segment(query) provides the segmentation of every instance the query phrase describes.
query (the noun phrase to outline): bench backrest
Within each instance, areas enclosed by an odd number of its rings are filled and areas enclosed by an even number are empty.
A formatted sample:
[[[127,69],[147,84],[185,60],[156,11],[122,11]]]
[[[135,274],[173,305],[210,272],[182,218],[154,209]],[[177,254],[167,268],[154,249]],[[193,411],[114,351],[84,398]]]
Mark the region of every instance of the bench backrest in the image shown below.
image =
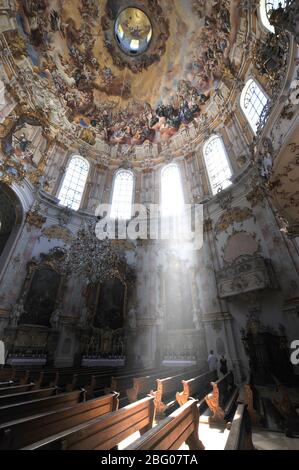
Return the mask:
[[[157,451],[162,450],[178,450],[185,441],[191,450],[203,450],[204,447],[198,437],[199,414],[196,401],[190,401],[173,413],[168,417],[161,421],[159,425],[150,430],[131,445],[123,450],[153,450]]]
[[[226,445],[224,450],[253,450],[252,435],[251,423],[249,415],[247,410],[247,406],[243,404],[239,404],[235,413],[231,426],[230,432],[227,440]]]
[[[22,402],[31,401],[35,399],[43,398],[48,397],[57,393],[57,388],[55,387],[49,387],[51,388],[29,391],[5,395],[0,396],[0,407]]]
[[[65,407],[70,406],[85,400],[85,391],[75,391],[75,392],[59,394],[54,396],[32,400],[27,402],[17,403],[0,407],[0,423],[3,423],[28,416],[60,409]]]
[[[186,371],[177,375],[174,375],[174,376],[161,379],[157,379],[157,391],[161,393],[161,399],[162,399],[172,394],[175,394],[180,388],[182,380],[188,379],[194,375],[194,373],[198,372],[197,370],[191,369],[193,370]]]
[[[211,388],[210,382],[215,381],[217,378],[217,371],[210,371],[206,373],[198,376],[187,381],[183,381],[183,387],[185,384],[189,387],[190,396],[192,396],[196,395],[203,398],[208,392]]]
[[[118,408],[118,398],[117,394],[110,394],[108,395],[56,411],[45,414],[41,416],[23,419],[16,422],[6,423],[0,426],[0,449],[12,450],[16,450],[57,433],[68,429],[83,423],[87,421],[117,410]]]
[[[50,437],[50,438],[42,440],[24,448],[26,450],[48,450],[52,449],[69,450],[110,450],[137,431],[146,431],[152,427],[154,409],[152,396],[102,417],[94,419],[87,423],[75,427],[66,431]]]
[[[11,385],[4,388],[0,388],[0,396],[3,396],[12,394],[21,393],[29,391],[31,391],[35,386],[34,382],[29,384],[23,385],[19,385],[13,386]]]
[[[14,385],[16,384],[11,380],[8,381],[6,381],[0,382],[0,389],[13,386]]]
[[[232,372],[231,371],[215,383],[218,385],[219,395],[219,405],[224,408],[227,401],[236,387],[234,383],[234,377]]]
[[[187,380],[182,380],[183,390],[182,392],[176,392],[176,397],[177,401],[181,407],[188,401],[190,397],[194,398],[198,398],[199,400],[204,399],[204,397],[211,389],[211,382],[217,379],[217,371],[210,371],[205,373]]]

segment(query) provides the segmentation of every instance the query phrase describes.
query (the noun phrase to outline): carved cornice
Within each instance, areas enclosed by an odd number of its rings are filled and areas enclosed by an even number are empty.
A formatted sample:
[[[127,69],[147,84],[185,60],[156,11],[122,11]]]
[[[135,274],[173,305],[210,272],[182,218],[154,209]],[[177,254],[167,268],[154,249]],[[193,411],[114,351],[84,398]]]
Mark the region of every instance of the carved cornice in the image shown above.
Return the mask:
[[[202,321],[205,323],[212,323],[216,321],[228,321],[232,320],[232,317],[230,313],[228,312],[223,312],[225,313],[220,312],[216,312],[214,313],[207,313],[202,315]]]

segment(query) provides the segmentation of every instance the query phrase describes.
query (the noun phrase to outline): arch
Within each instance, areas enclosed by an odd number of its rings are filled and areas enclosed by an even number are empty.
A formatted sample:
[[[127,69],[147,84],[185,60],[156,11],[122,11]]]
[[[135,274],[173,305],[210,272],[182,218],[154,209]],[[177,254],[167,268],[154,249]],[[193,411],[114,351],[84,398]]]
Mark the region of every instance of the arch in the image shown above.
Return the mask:
[[[177,215],[181,213],[183,209],[184,201],[184,196],[181,175],[180,169],[178,165],[172,163],[162,168],[161,175],[161,215],[165,217],[170,216]]]
[[[135,178],[133,173],[129,170],[121,169],[116,172],[114,179],[113,186],[111,207],[110,216],[113,219],[118,219],[127,220],[131,219],[132,213],[132,207],[134,191]]]
[[[246,83],[242,91],[240,99],[240,105],[243,112],[245,116],[251,127],[252,131],[256,134],[258,129],[260,119],[266,106],[268,102],[268,98],[264,90],[254,78],[249,78]]]
[[[69,161],[58,196],[61,205],[66,206],[74,210],[79,210],[83,196],[90,167],[89,163],[86,159],[79,155],[73,155]]]
[[[271,24],[269,20],[270,14],[272,10],[276,10],[279,6],[280,2],[283,9],[286,5],[286,0],[260,0],[260,5],[259,10],[260,14],[260,18],[263,25],[267,30],[273,33],[275,32],[275,28]]]
[[[223,190],[231,185],[232,170],[222,137],[215,134],[208,139],[204,145],[203,150],[204,159],[209,180],[211,189],[214,196],[219,191]]]

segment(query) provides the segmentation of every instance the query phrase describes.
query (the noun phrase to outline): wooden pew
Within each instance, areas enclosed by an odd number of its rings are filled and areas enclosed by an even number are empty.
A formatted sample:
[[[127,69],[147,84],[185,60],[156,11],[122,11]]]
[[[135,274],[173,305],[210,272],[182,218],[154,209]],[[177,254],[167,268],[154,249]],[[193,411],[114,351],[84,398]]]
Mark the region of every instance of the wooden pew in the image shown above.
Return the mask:
[[[0,397],[3,396],[13,394],[21,393],[30,391],[37,387],[35,383],[30,383],[26,385],[22,385],[8,386],[4,388],[0,388]]]
[[[29,401],[36,399],[48,397],[56,394],[58,389],[56,388],[58,387],[52,387],[50,388],[37,390],[24,392],[20,393],[9,394],[0,396],[0,407],[6,406],[17,403]]]
[[[9,387],[15,385],[16,385],[14,381],[10,380],[11,381],[0,382],[0,389]]]
[[[170,369],[166,368],[158,371],[154,371],[152,374],[145,376],[143,375],[138,377],[134,376],[131,384],[131,388],[127,388],[126,392],[129,403],[132,403],[144,397],[149,394],[155,388],[157,379],[162,379],[169,376],[174,369]]]
[[[212,393],[205,396],[205,400],[208,406],[212,413],[212,416],[209,417],[210,424],[216,424],[222,426],[226,426],[228,420],[230,416],[234,411],[235,406],[237,398],[239,394],[239,390],[234,383],[233,373],[230,372],[216,382],[211,382],[212,388],[213,389]]]
[[[46,413],[70,406],[74,405],[82,401],[85,401],[85,391],[76,391],[69,393],[63,393],[48,397],[42,398],[20,403],[17,403],[0,407],[0,423],[4,423],[9,421],[39,414],[40,413]]]
[[[37,441],[58,433],[93,419],[118,410],[118,394],[110,394],[103,397],[95,399],[66,408],[57,411],[51,412],[41,416],[25,418],[12,422],[0,425],[0,450],[16,450],[29,445]]]
[[[9,367],[6,367],[0,370],[0,381],[9,381],[14,379],[15,370],[14,369]]]
[[[245,404],[239,404],[233,419],[230,430],[226,445],[224,450],[255,450],[252,442],[252,433],[250,417]]]
[[[174,376],[156,380],[157,386],[157,390],[151,393],[155,398],[154,405],[155,403],[155,417],[160,417],[164,415],[166,411],[170,410],[176,403],[176,393],[179,389],[182,381],[193,377],[197,372],[198,374],[198,369],[191,369],[183,372],[179,374]]]
[[[183,390],[182,392],[177,392],[176,397],[178,404],[182,406],[191,398],[201,398],[205,396],[210,390],[211,386],[211,382],[217,380],[217,371],[210,371],[188,380],[182,380]]]
[[[190,450],[204,450],[205,448],[198,436],[199,414],[197,401],[189,401],[169,416],[161,421],[157,426],[150,430],[129,446],[125,450],[153,450],[157,451],[162,450],[177,450],[185,443],[187,444]]]
[[[113,378],[117,378],[119,376],[124,376],[125,374],[124,370],[119,370],[118,372],[111,374],[105,374],[99,373],[91,375],[90,384],[85,386],[87,393],[89,397],[95,397],[99,393],[114,391],[118,391],[112,383]],[[144,369],[140,370],[140,368],[136,369],[132,369],[130,372],[130,376],[139,374],[144,374]]]
[[[154,410],[153,401],[153,397],[148,397],[119,410],[99,418],[94,419],[70,429],[68,431],[62,432],[23,448],[23,450],[110,450],[113,449],[125,439],[139,430],[142,434],[152,428]]]

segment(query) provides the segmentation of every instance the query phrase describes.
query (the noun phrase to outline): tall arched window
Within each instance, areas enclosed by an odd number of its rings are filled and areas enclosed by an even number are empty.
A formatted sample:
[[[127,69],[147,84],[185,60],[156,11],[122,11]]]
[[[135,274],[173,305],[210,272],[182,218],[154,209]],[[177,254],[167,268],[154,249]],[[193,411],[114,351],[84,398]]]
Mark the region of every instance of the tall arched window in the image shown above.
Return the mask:
[[[180,171],[178,166],[174,164],[171,164],[165,167],[164,167],[161,173],[161,215],[165,217],[176,215],[180,214],[182,212],[184,203],[184,197],[181,178]]]
[[[285,0],[260,0],[260,14],[261,20],[263,24],[270,32],[274,33],[275,31],[274,26],[272,26],[269,20],[272,11],[277,9],[280,7],[280,3],[282,8],[285,8],[287,1]]]
[[[76,155],[71,158],[68,165],[58,197],[61,205],[66,206],[74,210],[79,210],[84,191],[88,175],[89,169],[89,164],[82,156]]]
[[[204,158],[206,166],[213,195],[215,195],[218,191],[227,188],[231,184],[230,177],[232,176],[232,172],[226,151],[222,138],[214,134],[205,144],[203,150]]]
[[[246,83],[241,94],[240,103],[243,111],[254,133],[257,133],[258,125],[264,109],[267,104],[268,99],[265,93],[258,83],[254,79],[250,78]]]
[[[132,215],[133,192],[134,190],[134,176],[131,171],[122,169],[117,172],[115,176],[113,189],[112,202],[110,216],[113,219],[121,219],[126,220],[131,219]]]

